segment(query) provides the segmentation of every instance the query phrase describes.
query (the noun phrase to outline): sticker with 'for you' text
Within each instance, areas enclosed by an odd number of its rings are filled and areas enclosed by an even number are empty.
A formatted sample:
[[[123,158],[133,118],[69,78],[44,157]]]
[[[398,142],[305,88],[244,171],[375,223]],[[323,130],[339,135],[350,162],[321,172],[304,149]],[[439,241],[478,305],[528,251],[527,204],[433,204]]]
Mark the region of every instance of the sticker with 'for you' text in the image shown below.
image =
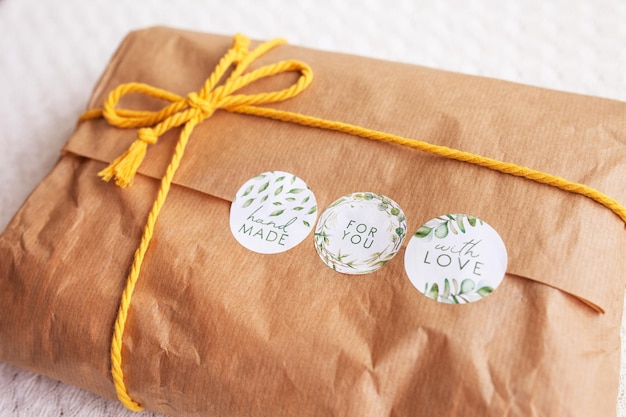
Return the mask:
[[[317,217],[317,208],[315,196],[303,180],[292,174],[280,171],[272,171],[263,173],[249,180],[239,189],[232,203],[230,215],[230,223],[231,231],[238,242],[248,249],[258,253],[267,254],[279,253],[291,249],[304,240],[311,231]]]
[[[461,214],[448,214],[432,219],[421,226],[409,242],[405,254],[405,269],[410,280],[417,289],[431,299],[444,303],[455,304],[464,304],[480,300],[490,294],[503,280],[507,266],[507,252],[503,241],[496,231],[484,221],[472,216]]]
[[[383,195],[367,192],[360,192],[345,196],[331,204],[320,217],[315,234],[315,243],[317,252],[325,264],[337,271],[348,274],[363,274],[373,272],[380,268],[393,258],[399,250],[406,235],[406,220],[403,212],[396,202]]]

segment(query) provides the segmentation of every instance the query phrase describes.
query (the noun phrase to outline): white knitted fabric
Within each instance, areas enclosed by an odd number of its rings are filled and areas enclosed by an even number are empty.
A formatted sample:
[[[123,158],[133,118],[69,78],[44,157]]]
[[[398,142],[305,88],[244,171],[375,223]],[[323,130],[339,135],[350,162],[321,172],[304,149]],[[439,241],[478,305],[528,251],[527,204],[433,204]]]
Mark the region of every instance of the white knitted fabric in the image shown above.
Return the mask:
[[[128,31],[158,24],[231,35],[239,31],[259,40],[285,36],[292,44],[404,62],[626,101],[626,2],[622,0],[526,0],[522,2],[504,2],[496,0],[442,0],[438,1],[386,0],[290,0],[202,0],[89,0],[0,0],[0,195],[0,230],[4,227],[32,189],[52,167],[85,105],[96,81],[120,41]],[[0,416],[59,416],[68,417],[135,416],[117,403],[81,390],[0,362]],[[623,368],[617,416],[626,417],[625,373]]]

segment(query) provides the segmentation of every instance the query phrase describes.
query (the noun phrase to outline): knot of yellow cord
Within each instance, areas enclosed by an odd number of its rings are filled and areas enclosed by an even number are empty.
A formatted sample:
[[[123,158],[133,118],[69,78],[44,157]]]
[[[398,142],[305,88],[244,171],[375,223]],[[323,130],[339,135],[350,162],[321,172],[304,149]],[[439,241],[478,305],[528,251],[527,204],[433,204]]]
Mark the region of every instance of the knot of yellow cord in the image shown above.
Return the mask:
[[[143,142],[148,145],[155,144],[158,140],[158,138],[156,134],[153,129],[149,128],[142,128],[137,131],[137,136],[139,141]]]
[[[192,92],[185,97],[142,83],[123,84],[114,89],[105,100],[102,110],[89,110],[81,116],[80,121],[103,117],[112,125],[121,128],[138,128],[137,138],[126,151],[98,174],[106,181],[113,179],[119,187],[126,187],[131,185],[137,170],[145,157],[148,146],[157,143],[159,137],[171,128],[182,127],[172,158],[161,181],[161,185],[148,217],[126,281],[115,323],[111,345],[111,373],[118,399],[128,408],[135,411],[143,410],[142,406],[131,397],[125,385],[122,363],[122,341],[132,297],[146,252],[152,237],[157,219],[167,197],[173,178],[183,156],[186,145],[195,126],[211,116],[218,109],[243,112],[263,108],[256,105],[283,101],[297,95],[312,82],[312,72],[309,66],[297,60],[282,61],[260,67],[244,74],[247,68],[260,56],[285,41],[277,39],[261,44],[250,52],[250,40],[242,35],[236,35],[232,46],[221,59],[199,92]],[[300,72],[299,76],[295,83],[283,90],[253,94],[236,94],[240,89],[260,79],[290,71]],[[118,104],[125,94],[138,93],[171,103],[158,111],[119,109]],[[232,70],[222,85],[220,82],[227,72]]]
[[[120,85],[111,92],[105,102],[101,112],[86,112],[80,120],[103,116],[111,125],[122,128],[140,128],[137,133],[137,138],[126,151],[98,174],[106,181],[113,179],[120,188],[130,186],[147,152],[147,147],[157,142],[159,137],[172,128],[184,126],[179,139],[179,144],[186,142],[193,129],[197,124],[210,117],[218,109],[235,110],[243,107],[278,102],[293,97],[306,88],[312,81],[312,71],[307,64],[295,60],[283,61],[261,67],[244,74],[245,70],[261,55],[285,41],[278,39],[267,42],[250,51],[250,40],[242,35],[236,35],[232,46],[222,58],[199,92],[191,92],[185,97],[142,83],[129,83]],[[240,89],[260,79],[290,71],[300,72],[300,77],[290,87],[277,91],[253,94],[236,94]],[[119,109],[118,104],[125,95],[134,93],[143,94],[153,98],[171,102],[159,111],[150,111]],[[223,83],[219,83],[231,67],[232,71]]]
[[[187,95],[187,102],[190,107],[199,110],[203,118],[209,118],[215,110],[215,105],[208,100],[200,98],[197,93],[193,92]]]
[[[250,41],[247,37],[241,34],[236,34],[234,38],[233,47],[236,53],[234,60],[235,63],[239,63],[245,58],[248,53]]]

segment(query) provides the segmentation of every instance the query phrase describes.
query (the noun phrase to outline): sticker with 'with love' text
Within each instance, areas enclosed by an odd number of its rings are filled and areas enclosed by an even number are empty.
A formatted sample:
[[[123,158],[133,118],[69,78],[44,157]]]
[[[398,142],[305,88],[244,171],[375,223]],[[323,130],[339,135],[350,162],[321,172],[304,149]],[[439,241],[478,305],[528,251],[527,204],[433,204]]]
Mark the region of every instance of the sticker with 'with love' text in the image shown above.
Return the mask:
[[[249,180],[239,189],[232,203],[230,215],[230,223],[231,231],[238,242],[249,250],[264,254],[271,254],[283,252],[294,247],[304,240],[312,229],[317,217],[317,204],[314,194],[303,180],[292,174],[280,171],[272,171],[263,173]]]
[[[503,280],[507,266],[507,254],[505,245],[498,233],[487,223],[475,217],[463,214],[448,214],[432,219],[421,226],[408,243],[405,254],[405,269],[410,280],[417,289],[428,297],[439,302],[453,304],[463,304],[478,301],[489,295]]]

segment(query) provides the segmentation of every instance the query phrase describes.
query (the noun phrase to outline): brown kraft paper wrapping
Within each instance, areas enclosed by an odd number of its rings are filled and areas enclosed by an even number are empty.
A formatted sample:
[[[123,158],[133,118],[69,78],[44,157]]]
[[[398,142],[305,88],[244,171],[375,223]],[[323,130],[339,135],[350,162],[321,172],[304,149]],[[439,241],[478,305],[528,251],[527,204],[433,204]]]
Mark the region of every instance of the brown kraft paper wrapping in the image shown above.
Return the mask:
[[[155,230],[133,298],[123,341],[125,382],[132,398],[146,408],[174,416],[607,416],[615,414],[620,359],[620,324],[626,272],[626,232],[617,215],[587,198],[533,182],[394,145],[258,117],[219,111],[196,127]],[[122,189],[100,180],[96,174],[131,145],[137,130],[114,128],[101,119],[81,123],[68,142],[57,165],[31,195],[0,237],[0,359],[115,399],[109,354],[113,326],[130,263],[179,131],[169,131],[149,151],[131,188]],[[283,45],[256,61],[253,67],[285,59],[300,59],[312,67],[315,81],[297,97],[271,107],[348,123],[442,145],[530,167],[592,186],[622,202],[626,201],[626,103],[563,93],[471,76]],[[404,249],[382,269],[367,275],[342,275],[324,265],[315,251],[312,234],[295,248],[280,254],[260,255],[237,244],[228,226],[231,201],[241,184],[260,173],[273,170],[288,171],[305,180],[315,194],[320,212],[339,197],[360,190],[391,196],[406,212],[409,236],[428,219],[447,213],[468,213],[484,219],[499,232],[508,248],[508,270],[502,285],[482,301],[460,306],[432,302],[413,287],[404,270]],[[139,81],[183,95],[198,90],[233,40],[228,37],[157,28],[132,33],[125,39],[94,91],[88,108],[100,107],[110,90],[124,82]],[[254,82],[245,92],[272,91],[290,85],[296,75],[286,74]],[[124,101],[124,107],[157,110],[163,104],[136,94]]]

